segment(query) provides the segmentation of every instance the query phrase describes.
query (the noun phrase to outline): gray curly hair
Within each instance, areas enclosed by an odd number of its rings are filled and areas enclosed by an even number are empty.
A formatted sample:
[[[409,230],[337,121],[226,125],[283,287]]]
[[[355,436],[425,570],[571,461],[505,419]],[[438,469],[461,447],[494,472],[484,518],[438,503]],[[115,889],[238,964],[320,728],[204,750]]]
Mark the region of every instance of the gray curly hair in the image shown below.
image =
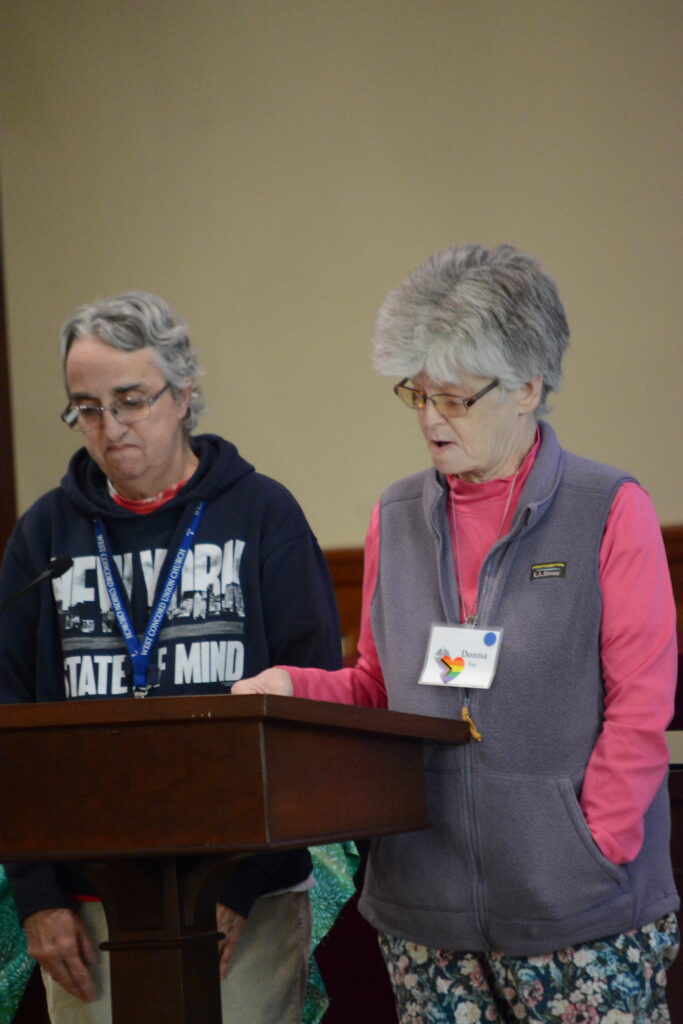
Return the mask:
[[[439,252],[416,269],[387,297],[379,312],[374,340],[374,366],[381,375],[411,378],[422,371],[440,386],[459,383],[463,374],[499,379],[501,390],[514,390],[539,375],[543,379],[541,399],[535,415],[547,413],[546,396],[560,385],[562,356],[569,343],[569,329],[556,284],[536,258],[506,244],[490,250],[482,246],[464,245]]]
[[[78,338],[95,337],[106,344],[124,351],[132,351],[151,346],[157,363],[175,394],[190,384],[192,389],[190,403],[182,425],[186,434],[191,433],[205,407],[205,403],[199,381],[202,372],[197,357],[190,346],[186,322],[175,313],[163,299],[145,291],[133,291],[80,307],[65,322],[61,330],[61,358],[64,367],[71,344]]]

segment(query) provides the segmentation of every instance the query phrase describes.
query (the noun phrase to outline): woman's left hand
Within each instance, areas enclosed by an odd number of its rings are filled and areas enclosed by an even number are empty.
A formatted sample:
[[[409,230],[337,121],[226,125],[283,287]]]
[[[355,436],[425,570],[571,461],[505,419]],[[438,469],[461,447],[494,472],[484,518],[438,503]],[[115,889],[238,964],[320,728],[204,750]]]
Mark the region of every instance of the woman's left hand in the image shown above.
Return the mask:
[[[216,908],[217,929],[225,936],[219,942],[219,973],[222,980],[226,978],[237,944],[246,924],[246,919],[228,907],[218,902]]]
[[[230,692],[235,695],[254,694],[272,694],[288,696],[293,696],[293,687],[291,677],[285,669],[275,667],[267,669],[253,677],[236,682]]]

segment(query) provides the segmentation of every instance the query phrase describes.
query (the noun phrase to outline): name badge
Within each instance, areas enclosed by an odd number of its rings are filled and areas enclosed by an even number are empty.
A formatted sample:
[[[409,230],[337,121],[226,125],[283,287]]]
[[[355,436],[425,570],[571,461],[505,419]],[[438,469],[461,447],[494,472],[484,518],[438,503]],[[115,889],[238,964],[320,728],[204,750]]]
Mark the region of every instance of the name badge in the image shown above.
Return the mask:
[[[459,626],[432,625],[426,657],[419,683],[425,685],[450,686],[488,689],[491,685],[495,674],[504,629],[487,629]]]

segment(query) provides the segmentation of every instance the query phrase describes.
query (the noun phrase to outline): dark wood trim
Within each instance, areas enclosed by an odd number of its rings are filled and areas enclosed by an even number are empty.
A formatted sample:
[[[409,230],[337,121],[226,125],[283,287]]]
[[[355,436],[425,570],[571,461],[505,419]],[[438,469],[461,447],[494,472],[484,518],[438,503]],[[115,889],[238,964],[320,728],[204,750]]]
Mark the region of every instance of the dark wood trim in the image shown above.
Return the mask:
[[[679,650],[683,655],[683,524],[662,527],[662,531],[677,609],[677,626],[679,642]]]
[[[683,561],[683,524],[675,524],[661,527],[667,552],[675,556],[679,561]]]
[[[342,651],[345,664],[354,664],[356,657],[361,615],[364,549],[361,547],[330,549],[324,552],[332,580],[336,598],[342,636]]]
[[[9,367],[5,305],[4,273],[2,259],[2,223],[0,218],[0,450],[2,454],[0,458],[0,554],[3,550],[16,519],[16,505],[11,407],[9,376]]]

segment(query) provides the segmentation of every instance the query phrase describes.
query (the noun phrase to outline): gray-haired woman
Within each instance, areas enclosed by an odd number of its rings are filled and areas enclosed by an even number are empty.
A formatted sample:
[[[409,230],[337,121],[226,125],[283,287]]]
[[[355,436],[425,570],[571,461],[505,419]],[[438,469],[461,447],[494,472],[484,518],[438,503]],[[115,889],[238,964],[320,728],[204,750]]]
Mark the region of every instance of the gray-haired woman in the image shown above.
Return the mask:
[[[137,290],[79,308],[62,329],[62,360],[68,403],[61,420],[83,436],[60,486],[48,492],[21,517],[7,547],[0,572],[0,604],[36,577],[53,557],[68,555],[73,565],[52,587],[32,588],[0,618],[0,703],[215,694],[228,694],[234,681],[280,661],[336,668],[340,646],[334,598],[323,555],[297,502],[282,485],[257,473],[230,442],[213,434],[191,434],[203,406],[197,360],[190,346],[185,322],[160,298]],[[309,953],[311,860],[307,850],[257,854],[220,879],[216,909],[223,1024],[300,1024]],[[7,865],[30,953],[42,966],[51,1024],[107,1024],[111,1021],[108,952],[97,962],[97,946],[108,938],[106,915],[85,879],[58,864]],[[159,773],[171,772],[171,765],[159,764]]]
[[[373,843],[360,909],[378,929],[402,1022],[551,1021],[615,1024],[667,1020],[664,971],[677,952],[676,895],[670,863],[665,729],[672,714],[676,671],[675,609],[658,523],[649,497],[627,473],[566,453],[541,415],[559,379],[569,331],[555,284],[534,258],[513,248],[462,246],[436,255],[411,274],[386,300],[379,315],[374,354],[379,372],[403,378],[393,391],[417,415],[434,467],[389,487],[375,509],[367,538],[360,657],[355,667],[335,672],[274,668],[236,686],[234,692],[276,692],[467,720],[473,740],[463,747],[427,749],[425,756],[432,830],[377,840]]]

